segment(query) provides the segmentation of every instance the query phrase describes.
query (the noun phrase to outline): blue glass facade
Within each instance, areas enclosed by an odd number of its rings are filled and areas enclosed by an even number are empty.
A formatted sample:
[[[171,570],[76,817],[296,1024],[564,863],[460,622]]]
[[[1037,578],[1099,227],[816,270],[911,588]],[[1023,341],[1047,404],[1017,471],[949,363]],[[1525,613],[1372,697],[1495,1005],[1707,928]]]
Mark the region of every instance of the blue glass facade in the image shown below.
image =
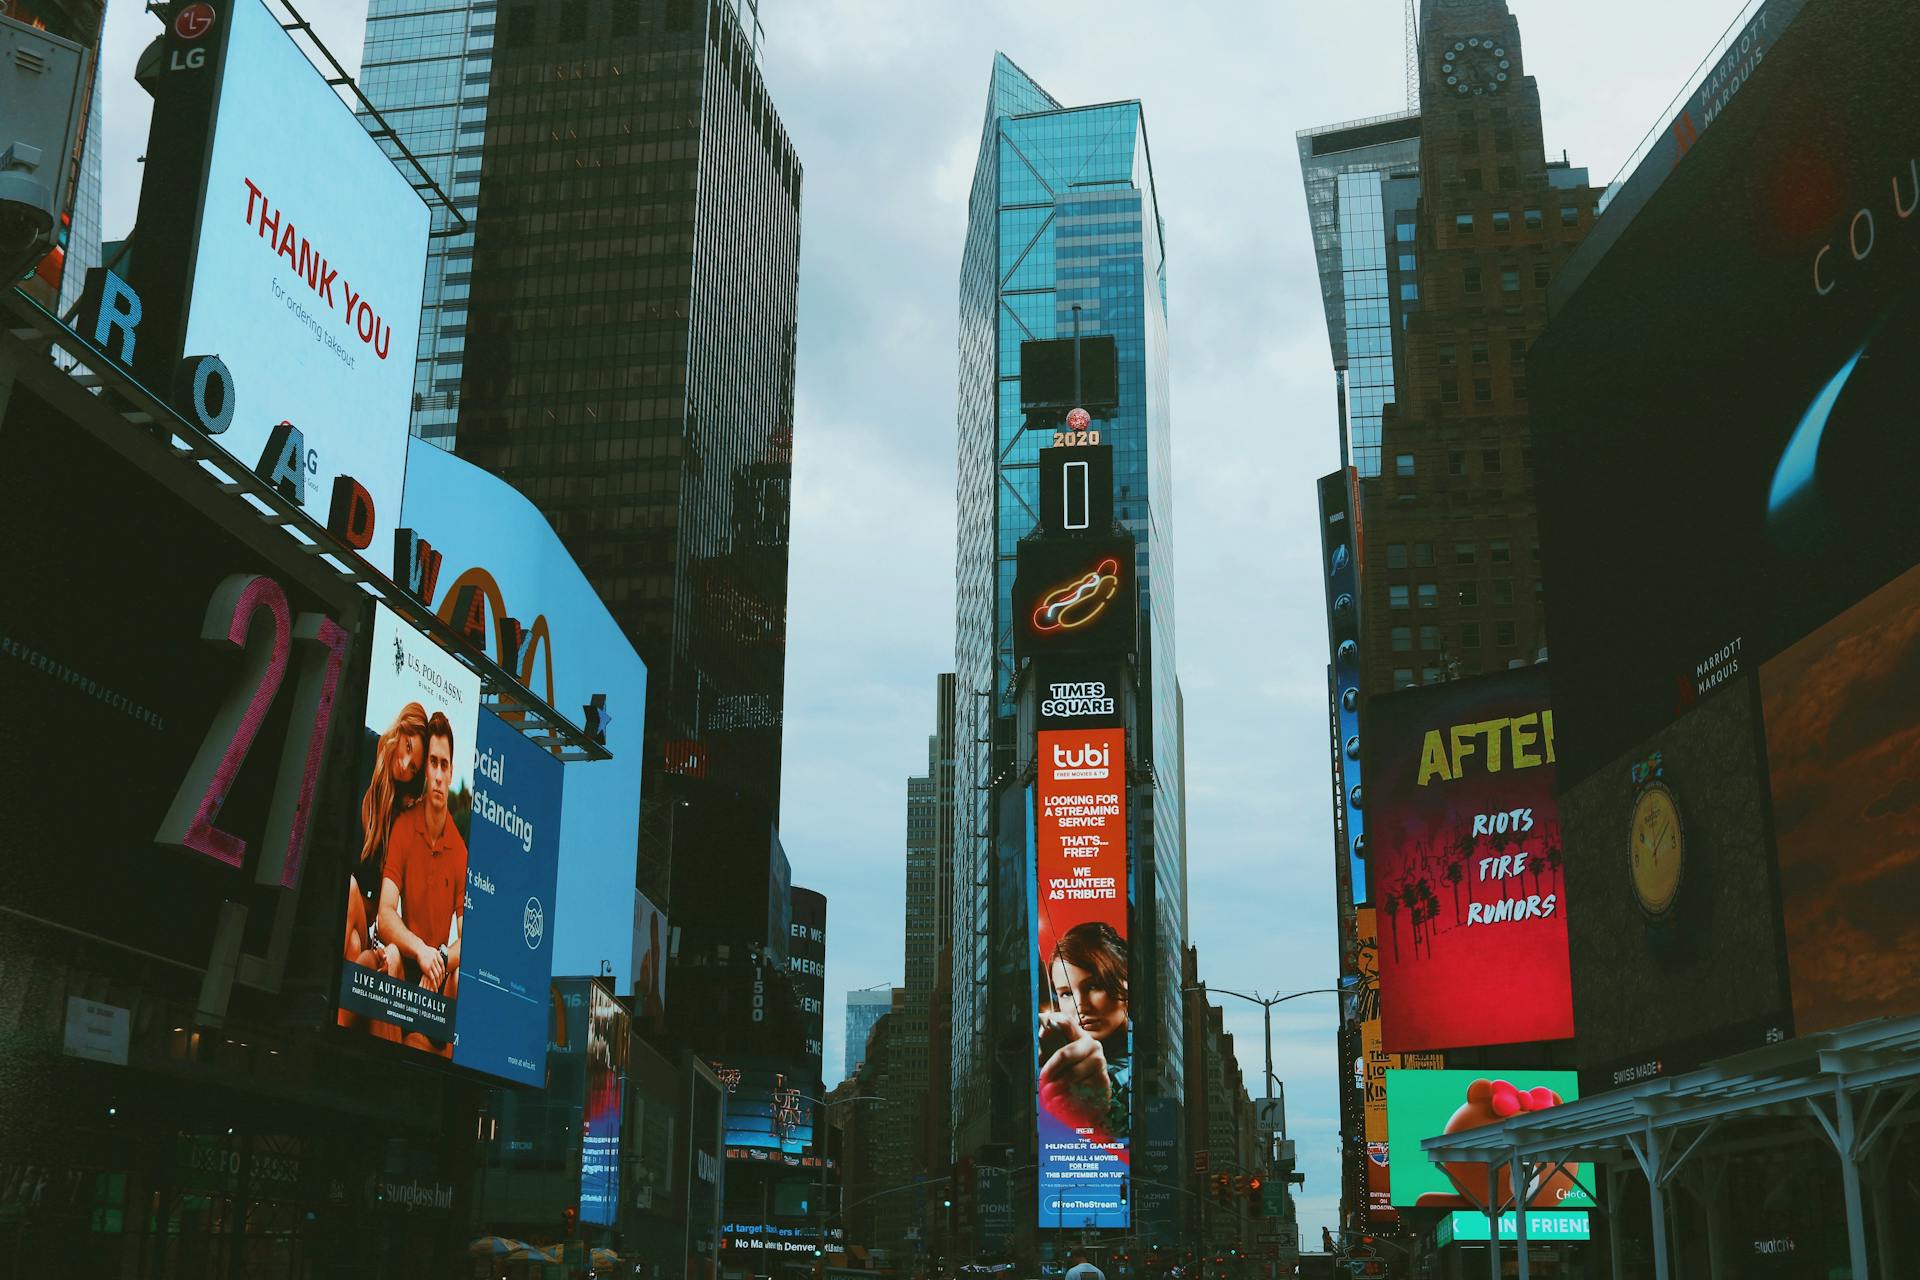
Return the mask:
[[[1411,235],[1402,241],[1394,214],[1404,204],[1410,234],[1412,195],[1417,195],[1420,118],[1415,112],[1302,131],[1297,137],[1320,276],[1333,363],[1340,392],[1341,463],[1355,467],[1363,479],[1380,475],[1383,408],[1395,399],[1393,349],[1404,315],[1419,307]]]
[[[1152,904],[1151,952],[1135,951],[1135,1020],[1160,1049],[1136,1068],[1144,1091],[1179,1098],[1181,1094],[1179,960],[1186,930],[1173,604],[1167,292],[1163,239],[1142,108],[1134,101],[1064,108],[1005,56],[996,56],[971,198],[961,277],[956,661],[959,669],[954,886],[955,918],[990,922],[990,784],[1010,753],[1014,666],[1010,614],[1018,542],[1038,525],[1037,433],[1026,432],[1019,402],[1020,342],[1071,335],[1078,306],[1082,334],[1112,334],[1117,346],[1121,407],[1103,429],[1114,448],[1116,517],[1136,538],[1148,673],[1142,721],[1157,784],[1135,832],[1135,899]],[[997,1101],[985,1080],[991,967],[991,929],[954,931],[952,1071],[956,1149],[989,1139]]]
[[[489,0],[371,0],[365,31],[360,82],[363,93],[469,221],[469,229],[452,235],[453,218],[438,202],[429,201],[432,218],[416,366],[410,430],[450,450],[454,445],[466,342],[473,247],[472,219],[476,216],[497,6]],[[383,141],[391,155],[399,149]]]

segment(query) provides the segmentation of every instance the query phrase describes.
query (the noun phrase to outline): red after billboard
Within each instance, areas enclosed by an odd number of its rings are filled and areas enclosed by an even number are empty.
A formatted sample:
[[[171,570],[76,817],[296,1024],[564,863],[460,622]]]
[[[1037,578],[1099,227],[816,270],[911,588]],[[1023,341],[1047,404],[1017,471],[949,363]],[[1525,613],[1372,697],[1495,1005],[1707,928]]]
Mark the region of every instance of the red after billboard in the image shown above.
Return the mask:
[[[1126,1185],[1130,1140],[1130,1040],[1127,937],[1128,880],[1125,731],[1121,727],[1039,732],[1035,804],[1038,1088],[1040,1215],[1042,1225],[1126,1227],[1129,1219]]]
[[[1533,666],[1490,676],[1397,692],[1370,701],[1365,734],[1383,1047],[1389,1054],[1566,1038],[1573,1034],[1560,825],[1554,795],[1555,739],[1546,667]]]

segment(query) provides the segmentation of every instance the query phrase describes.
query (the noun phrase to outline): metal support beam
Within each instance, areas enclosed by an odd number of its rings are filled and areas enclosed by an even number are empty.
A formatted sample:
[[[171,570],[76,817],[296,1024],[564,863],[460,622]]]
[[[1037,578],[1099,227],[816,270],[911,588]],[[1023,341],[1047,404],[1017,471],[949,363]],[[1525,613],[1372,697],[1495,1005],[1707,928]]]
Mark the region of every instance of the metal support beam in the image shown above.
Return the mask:
[[[1861,1280],[1869,1280],[1868,1256],[1858,1155],[1856,1122],[1852,1095],[1843,1081],[1836,1081],[1835,1090],[1837,1132],[1835,1145],[1840,1157],[1846,1212],[1851,1274]]]
[[[1518,1262],[1518,1280],[1531,1280],[1527,1226],[1527,1212],[1529,1205],[1531,1187],[1527,1166],[1516,1152],[1511,1162],[1510,1168],[1512,1195],[1516,1217],[1516,1243]],[[1498,1225],[1497,1220],[1494,1227],[1496,1236]]]
[[[1619,1210],[1627,1172],[1616,1165],[1606,1166],[1608,1191],[1607,1202],[1607,1218],[1611,1280],[1624,1280],[1622,1252],[1623,1248],[1621,1216]]]
[[[1501,1280],[1502,1274],[1500,1251],[1499,1216],[1501,1206],[1497,1191],[1497,1177],[1500,1166],[1497,1161],[1490,1161],[1486,1164],[1488,1184],[1485,1206],[1489,1224],[1489,1256],[1491,1280]]]
[[[1648,1118],[1643,1137],[1626,1134],[1626,1139],[1647,1182],[1649,1194],[1650,1222],[1654,1259],[1654,1280],[1673,1280],[1669,1252],[1667,1216],[1662,1174],[1665,1144],[1664,1137]]]

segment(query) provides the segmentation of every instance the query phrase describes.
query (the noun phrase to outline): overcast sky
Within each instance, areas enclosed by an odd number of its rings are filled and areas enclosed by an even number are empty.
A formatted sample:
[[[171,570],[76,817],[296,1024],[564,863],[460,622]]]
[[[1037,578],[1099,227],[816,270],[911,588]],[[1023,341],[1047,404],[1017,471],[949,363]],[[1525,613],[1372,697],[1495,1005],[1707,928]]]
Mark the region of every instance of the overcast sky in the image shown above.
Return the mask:
[[[936,672],[952,669],[957,285],[969,188],[994,50],[1003,50],[1066,105],[1142,100],[1169,249],[1178,668],[1186,691],[1191,936],[1212,985],[1273,993],[1330,985],[1336,968],[1322,610],[1314,479],[1339,465],[1332,375],[1294,139],[1295,130],[1405,107],[1401,0],[1268,1],[1170,6],[1145,0],[978,0],[940,5],[889,0],[764,0],[767,81],[805,167],[783,830],[796,881],[829,895],[827,1076],[837,1078],[843,1059],[844,992],[902,979],[905,777],[924,771]],[[1742,5],[1739,0],[1516,0],[1527,70],[1541,83],[1548,149],[1610,180]],[[1308,1182],[1300,1205],[1303,1242],[1334,1222],[1339,1191],[1333,999],[1315,995],[1276,1009],[1274,1054]],[[123,236],[133,218],[149,101],[131,80],[134,57],[159,26],[131,0],[110,6],[105,88],[108,238]],[[296,0],[342,63],[357,69],[366,0]],[[1226,1017],[1254,1093],[1261,1073],[1260,1010],[1229,999]]]

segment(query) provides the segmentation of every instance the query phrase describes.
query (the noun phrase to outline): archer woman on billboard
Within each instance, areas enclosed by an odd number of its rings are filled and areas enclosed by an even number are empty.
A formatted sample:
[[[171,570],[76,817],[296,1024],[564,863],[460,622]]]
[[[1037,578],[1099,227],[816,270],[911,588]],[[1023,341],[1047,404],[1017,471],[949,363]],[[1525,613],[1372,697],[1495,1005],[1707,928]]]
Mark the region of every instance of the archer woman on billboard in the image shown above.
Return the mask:
[[[1112,925],[1094,920],[1071,927],[1055,946],[1047,970],[1049,979],[1039,1026],[1041,1105],[1070,1128],[1092,1130],[1091,1142],[1104,1143],[1129,1136],[1131,1115],[1130,1024],[1128,1009],[1128,958],[1126,941]]]

